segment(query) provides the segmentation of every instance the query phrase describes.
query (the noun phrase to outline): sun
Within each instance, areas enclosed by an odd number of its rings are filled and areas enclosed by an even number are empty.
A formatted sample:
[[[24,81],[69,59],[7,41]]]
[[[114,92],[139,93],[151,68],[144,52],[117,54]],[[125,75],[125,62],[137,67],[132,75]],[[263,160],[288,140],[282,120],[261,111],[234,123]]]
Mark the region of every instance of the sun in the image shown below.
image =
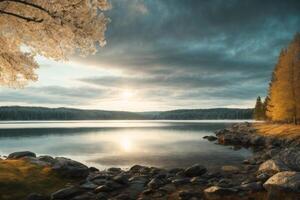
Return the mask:
[[[134,95],[133,91],[129,90],[130,89],[126,89],[121,92],[121,96],[123,100],[127,100],[134,96]]]

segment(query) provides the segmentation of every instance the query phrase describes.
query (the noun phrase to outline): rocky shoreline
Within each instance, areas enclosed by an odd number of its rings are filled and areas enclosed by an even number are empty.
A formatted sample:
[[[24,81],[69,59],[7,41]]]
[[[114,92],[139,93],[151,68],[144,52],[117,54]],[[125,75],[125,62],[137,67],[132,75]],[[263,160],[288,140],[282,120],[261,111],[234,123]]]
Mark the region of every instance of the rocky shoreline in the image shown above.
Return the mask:
[[[223,166],[221,170],[216,172],[210,172],[203,166],[199,164],[183,169],[177,168],[167,170],[158,168],[136,165],[127,170],[123,170],[119,168],[112,168],[102,171],[92,167],[88,167],[78,162],[62,157],[54,158],[47,156],[37,156],[31,152],[16,152],[9,155],[6,159],[11,160],[23,159],[36,165],[49,167],[61,177],[73,178],[78,180],[77,184],[67,185],[59,190],[49,195],[39,194],[37,193],[28,195],[27,200],[129,200],[140,199],[138,200],[165,199],[198,200],[203,199],[211,200],[242,199],[294,200],[300,199],[300,144],[295,141],[267,137],[258,135],[250,123],[243,123],[241,124],[236,124],[229,128],[220,130],[216,132],[216,137],[212,136],[204,137],[210,141],[216,141],[220,144],[252,148],[254,152],[253,156],[243,161],[242,166]]]

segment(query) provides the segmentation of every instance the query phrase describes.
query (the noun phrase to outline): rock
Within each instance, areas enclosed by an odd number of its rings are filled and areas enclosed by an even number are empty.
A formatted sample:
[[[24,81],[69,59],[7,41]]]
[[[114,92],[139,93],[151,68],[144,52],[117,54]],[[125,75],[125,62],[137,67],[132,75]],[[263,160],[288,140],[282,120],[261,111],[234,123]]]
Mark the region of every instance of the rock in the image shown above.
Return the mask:
[[[254,182],[250,183],[242,184],[241,187],[242,189],[247,190],[254,192],[256,192],[264,190],[263,186],[261,182]]]
[[[216,141],[218,138],[214,136],[204,136],[203,139],[207,139],[209,141]]]
[[[268,192],[272,196],[280,193],[281,192],[292,192],[300,194],[300,172],[288,171],[284,171],[286,172],[280,172],[276,174],[267,180],[263,185],[264,187]]]
[[[239,168],[235,166],[228,165],[226,166],[222,166],[221,170],[225,172],[234,173],[236,173],[240,171],[240,169]]]
[[[39,160],[38,158],[34,157],[23,157],[22,159],[26,160],[28,162],[36,165],[45,167],[46,166],[50,166],[51,164],[47,162]]]
[[[100,170],[94,167],[89,167],[89,171],[92,172],[98,172]]]
[[[237,193],[238,191],[237,189],[231,188],[224,188],[216,186],[212,186],[204,190],[204,194],[206,198],[206,199],[211,200],[216,200],[223,199],[224,196],[228,195],[232,195]]]
[[[104,192],[108,192],[112,191],[112,188],[108,187],[107,185],[103,185],[98,187],[94,190],[96,194],[97,193]]]
[[[270,175],[266,173],[262,173],[256,176],[256,178],[257,180],[265,182],[266,180],[270,178]]]
[[[203,185],[207,184],[207,179],[202,177],[201,178],[199,177],[194,177],[190,179],[190,182],[195,185]]]
[[[134,177],[128,180],[130,180],[130,181],[128,189],[130,198],[133,199],[137,199],[138,196],[143,190],[144,192],[145,186],[148,181],[145,177]]]
[[[113,178],[114,181],[120,184],[127,185],[129,181],[128,178],[128,176],[123,174],[120,174],[114,177]]]
[[[300,171],[300,148],[287,148],[279,153],[279,159],[288,167],[292,170],[295,171]]]
[[[120,173],[122,171],[121,168],[118,168],[112,167],[106,170],[109,172],[116,173]]]
[[[80,188],[82,188],[88,190],[94,190],[99,186],[91,182],[86,182],[82,184],[81,183]]]
[[[172,184],[169,184],[165,185],[159,188],[159,190],[163,191],[167,193],[171,193],[176,191],[176,187]]]
[[[198,164],[196,164],[191,167],[185,169],[184,174],[185,176],[189,177],[193,177],[200,176],[206,173],[207,172],[206,168]]]
[[[71,178],[84,178],[88,176],[89,172],[89,168],[81,163],[78,162],[73,160],[61,157],[57,157],[56,159],[55,157],[55,163],[52,167],[52,169],[61,175],[61,176]]]
[[[165,180],[157,178],[153,178],[147,185],[148,187],[152,189],[156,189],[164,185],[166,182]]]
[[[232,180],[223,178],[224,179],[220,179],[218,183],[219,188],[220,187],[224,187],[227,188],[232,186]]]
[[[8,159],[19,159],[25,157],[36,157],[36,154],[32,152],[28,151],[24,151],[20,152],[15,152],[8,155]]]
[[[178,172],[182,172],[185,170],[181,168],[174,168],[168,171],[170,172],[168,173],[173,174],[177,174]]]
[[[71,187],[64,188],[55,192],[51,195],[51,200],[63,200],[74,197],[83,193],[84,191],[78,187],[73,186],[69,186]]]
[[[45,196],[40,194],[33,193],[29,195],[28,195],[26,199],[27,200],[50,200],[50,197]]]
[[[179,186],[184,185],[190,182],[190,179],[188,178],[176,178],[178,179],[174,179],[172,182],[174,185]]]
[[[250,141],[251,145],[256,146],[264,146],[265,144],[265,138],[261,136],[257,135],[253,136],[250,138]]]
[[[285,171],[289,171],[289,168],[283,163],[279,160],[275,160],[271,159],[269,160],[268,160],[263,163],[259,166],[258,173],[265,173],[272,174],[272,175],[278,172]]]
[[[134,173],[138,173],[149,172],[150,170],[150,168],[148,167],[143,166],[139,165],[135,165],[131,167],[129,171]]]
[[[37,158],[40,162],[41,161],[51,164],[49,165],[54,165],[55,163],[55,159],[53,157],[49,156],[40,156]]]

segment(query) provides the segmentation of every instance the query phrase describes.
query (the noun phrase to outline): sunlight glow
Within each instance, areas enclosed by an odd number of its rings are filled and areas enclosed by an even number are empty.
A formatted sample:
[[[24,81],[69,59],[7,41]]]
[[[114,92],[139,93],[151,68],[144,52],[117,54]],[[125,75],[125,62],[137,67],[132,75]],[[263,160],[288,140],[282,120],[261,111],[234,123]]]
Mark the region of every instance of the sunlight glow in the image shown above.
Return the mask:
[[[131,90],[127,89],[125,90],[123,90],[121,94],[122,99],[127,100],[134,96],[134,94]]]
[[[121,137],[120,144],[123,151],[128,152],[132,150],[132,141],[128,138],[124,138],[126,137],[122,138]]]

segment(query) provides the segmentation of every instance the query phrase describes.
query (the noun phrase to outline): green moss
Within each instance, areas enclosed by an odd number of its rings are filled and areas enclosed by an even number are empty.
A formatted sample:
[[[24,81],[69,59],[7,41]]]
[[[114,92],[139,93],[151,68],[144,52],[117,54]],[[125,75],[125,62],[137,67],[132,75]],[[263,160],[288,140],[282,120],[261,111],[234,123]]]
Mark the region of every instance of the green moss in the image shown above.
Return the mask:
[[[0,160],[0,200],[9,200],[24,199],[27,195],[31,193],[50,194],[55,191],[63,187],[69,183],[73,183],[77,181],[73,180],[61,178],[56,174],[48,167],[43,167],[31,164],[23,160]]]

